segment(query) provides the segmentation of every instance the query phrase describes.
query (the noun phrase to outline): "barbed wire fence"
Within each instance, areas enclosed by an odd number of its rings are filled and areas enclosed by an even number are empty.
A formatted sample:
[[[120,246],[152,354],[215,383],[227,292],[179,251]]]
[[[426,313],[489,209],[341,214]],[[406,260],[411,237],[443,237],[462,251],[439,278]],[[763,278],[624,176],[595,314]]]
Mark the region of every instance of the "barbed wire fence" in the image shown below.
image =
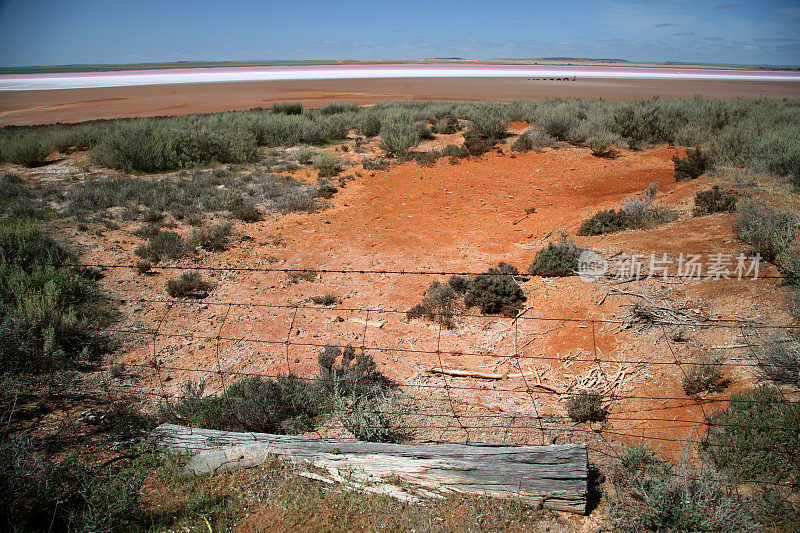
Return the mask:
[[[707,348],[729,351],[746,350],[748,355],[730,356],[719,362],[691,360],[688,365],[713,365],[749,373],[754,379],[763,365],[756,351],[761,345],[750,337],[761,332],[797,332],[797,324],[770,324],[739,317],[706,317],[697,321],[655,319],[649,326],[659,329],[668,354],[666,358],[607,357],[598,346],[598,329],[636,327],[629,318],[593,318],[533,314],[532,307],[525,307],[513,317],[464,312],[452,313],[454,319],[506,322],[513,339],[499,350],[465,350],[443,345],[443,323],[434,323],[427,348],[389,346],[369,341],[371,320],[380,317],[396,326],[409,323],[404,310],[373,307],[310,305],[308,298],[294,304],[202,299],[122,297],[112,298],[121,304],[145,304],[160,312],[152,327],[95,327],[96,333],[125,337],[148,353],[149,362],[113,361],[114,366],[152,373],[155,386],[109,381],[103,385],[109,400],[167,405],[190,398],[168,382],[179,383],[169,373],[187,376],[217,376],[221,391],[238,379],[249,377],[274,379],[290,373],[309,383],[330,380],[314,372],[318,352],[327,347],[342,349],[355,346],[364,353],[378,355],[379,371],[391,365],[386,356],[394,354],[433,360],[414,377],[394,381],[392,385],[415,401],[421,398],[434,406],[399,404],[385,414],[405,419],[402,425],[418,442],[475,442],[475,437],[507,445],[585,441],[591,453],[600,458],[617,458],[621,443],[649,442],[656,448],[688,445],[742,448],[742,443],[713,443],[693,437],[711,427],[737,427],[758,430],[791,430],[779,425],[715,423],[711,411],[733,402],[760,402],[756,399],[731,398],[726,393],[709,396],[626,392],[614,385],[608,374],[604,365],[631,365],[638,369],[675,368],[680,376],[686,377],[686,362],[670,340],[668,328],[692,327],[701,330],[737,331],[742,343]],[[582,389],[542,383],[539,375],[522,364],[563,365],[559,368],[547,367],[555,373],[564,369],[564,364],[585,363],[584,373],[596,372],[601,376],[593,381],[608,406],[606,419],[597,423],[577,423],[563,413],[563,402]],[[354,322],[361,326],[352,341],[337,341],[335,334],[321,341],[292,339],[298,323],[306,312],[331,315],[347,313],[364,317]],[[521,345],[521,335],[542,339],[550,333],[529,326],[553,324],[589,331],[587,347],[567,356],[524,353],[530,342]],[[190,270],[366,275],[470,276],[485,274],[473,272],[295,268],[154,266],[153,270]],[[252,309],[286,319],[285,331],[272,322],[273,334],[264,337],[244,331],[226,333],[235,310]],[[273,362],[270,372],[227,367],[224,344],[234,347],[243,344],[261,345],[258,354],[269,353]],[[174,364],[165,353],[169,341],[213,342],[211,364]],[[511,366],[517,373],[495,372],[488,380],[465,373],[448,373],[448,365],[456,358],[477,358]],[[207,332],[177,325],[180,308],[202,307],[220,309],[218,326]],[[468,394],[527,397],[530,409],[494,410]],[[137,265],[74,263],[74,268],[127,269],[136,272]],[[300,348],[311,356],[293,365],[291,352]],[[326,406],[325,412],[333,416],[347,410],[341,405]],[[681,410],[681,416],[659,416],[649,413]],[[768,485],[791,486],[791,482],[759,481]],[[752,445],[747,451],[758,452],[771,450]],[[277,363],[281,350],[286,367]],[[273,407],[294,407],[275,401]],[[429,437],[438,430],[441,438]],[[697,408],[698,416],[688,414]]]

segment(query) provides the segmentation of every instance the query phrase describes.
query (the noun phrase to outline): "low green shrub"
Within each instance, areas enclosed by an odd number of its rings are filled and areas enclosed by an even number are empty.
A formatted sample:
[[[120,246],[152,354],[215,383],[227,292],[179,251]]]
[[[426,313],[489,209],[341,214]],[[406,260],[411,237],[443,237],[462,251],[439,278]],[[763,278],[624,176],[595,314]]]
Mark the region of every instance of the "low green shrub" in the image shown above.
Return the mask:
[[[222,222],[209,227],[198,228],[192,231],[190,235],[189,242],[194,245],[199,246],[209,251],[221,251],[226,249],[230,238],[232,226],[230,222]]]
[[[646,144],[660,143],[669,141],[672,133],[665,122],[664,117],[659,111],[657,104],[646,102],[633,102],[624,104],[614,112],[611,127],[612,132],[624,138],[632,150],[637,150]]]
[[[735,191],[722,190],[717,184],[711,190],[703,191],[698,191],[695,196],[693,215],[698,216],[722,212],[732,212],[736,210],[737,198]]]
[[[788,384],[800,387],[800,340],[791,338],[771,338],[760,344],[754,349],[759,365],[766,377],[779,384]]]
[[[697,178],[704,173],[708,165],[708,158],[700,148],[686,150],[686,157],[680,159],[677,155],[673,156],[673,160],[675,167],[674,176],[677,181],[683,181]]]
[[[312,158],[314,167],[318,172],[319,177],[330,177],[338,175],[341,170],[340,163],[336,155],[328,151],[322,151]]]
[[[550,277],[561,277],[574,275],[578,270],[578,259],[583,250],[565,239],[561,242],[557,243],[549,243],[547,247],[539,250],[536,254],[533,262],[528,269],[528,273],[535,276]]]
[[[303,108],[302,103],[298,102],[277,102],[271,107],[273,113],[277,113],[289,115],[298,115],[302,114]]]
[[[622,531],[692,531],[734,531],[753,532],[762,531],[760,524],[756,521],[754,500],[738,494],[722,474],[704,465],[690,465],[684,460],[676,468],[656,457],[656,453],[644,443],[626,447],[618,454],[609,475],[614,487],[609,499],[611,515],[617,528]]]
[[[531,127],[518,137],[512,145],[511,149],[517,152],[542,151],[544,148],[557,146],[557,139],[539,128]]]
[[[780,391],[773,387],[761,386],[732,396],[728,405],[712,414],[708,421],[708,428],[704,440],[704,450],[718,468],[736,480],[774,481],[800,483],[800,456],[797,452],[800,447],[800,402],[784,400]]]
[[[645,229],[654,227],[660,224],[670,222],[678,218],[678,213],[665,207],[653,206],[652,201],[658,189],[657,184],[651,184],[642,196],[634,196],[627,197],[622,203],[622,208],[618,210],[613,209],[601,211],[582,223],[577,233],[580,236],[588,236],[612,233],[628,229]]]
[[[613,145],[617,141],[618,137],[610,132],[602,130],[593,134],[586,139],[586,143],[591,150],[593,156],[604,158],[610,158],[615,156],[617,152]]]
[[[139,498],[145,480],[160,463],[159,457],[150,453],[121,455],[118,460],[101,468],[85,454],[72,454],[55,461],[51,455],[27,439],[3,439],[0,443],[0,488],[5,496],[0,501],[0,514],[9,531],[111,531],[147,529],[150,524]]]
[[[338,192],[338,188],[332,185],[328,184],[323,184],[316,190],[316,196],[321,198],[330,199]]]
[[[365,170],[382,171],[388,169],[389,165],[389,161],[383,158],[366,158],[361,161],[362,166]]]
[[[423,166],[434,166],[440,153],[436,151],[428,151],[426,152],[414,152],[411,154],[414,160],[418,165]]]
[[[382,123],[380,132],[381,142],[381,148],[385,150],[389,156],[403,156],[419,144],[421,137],[420,129],[412,122],[407,120],[403,120],[399,117],[394,117],[386,120]]]
[[[576,422],[585,422],[589,421],[594,422],[602,421],[606,418],[607,414],[606,410],[602,407],[602,394],[586,391],[581,391],[570,396],[567,403],[567,412],[569,417]]]
[[[381,126],[380,118],[376,114],[367,112],[361,116],[356,129],[358,134],[368,138],[376,136],[380,134]]]
[[[139,246],[134,252],[137,256],[143,259],[149,260],[154,263],[158,262],[163,258],[174,259],[178,259],[186,255],[191,249],[183,238],[177,233],[170,231],[162,230],[150,238],[147,244]]]
[[[311,164],[317,152],[315,149],[309,147],[303,146],[304,147],[299,147],[295,153],[295,156],[298,162],[302,164]]]
[[[102,295],[96,282],[97,276],[87,270],[74,268],[67,265],[77,262],[75,256],[55,241],[35,223],[19,221],[0,222],[0,340],[0,373],[32,373],[51,372],[82,362],[94,361],[111,347],[111,340],[101,333],[102,329],[110,324],[114,317],[111,307]]]
[[[448,329],[454,327],[454,315],[460,311],[461,307],[458,295],[450,284],[444,284],[437,282],[433,282],[427,289],[421,302],[415,305],[405,313],[408,320],[419,318],[424,318],[435,322]]]
[[[793,242],[797,241],[798,224],[800,224],[800,217],[793,213],[773,208],[748,198],[737,205],[737,219],[734,225],[734,231],[739,239],[750,244],[765,260],[776,262],[784,250],[788,250]]]
[[[250,201],[243,201],[232,207],[230,212],[233,217],[245,223],[251,223],[263,220],[263,212]]]
[[[452,116],[449,116],[438,119],[435,123],[432,129],[433,133],[447,135],[456,133],[460,129],[460,125],[458,120]]]
[[[320,115],[331,115],[350,112],[351,113],[359,111],[359,107],[356,103],[350,102],[331,102],[326,104],[319,109]]]
[[[468,307],[478,307],[483,314],[500,314],[510,317],[516,316],[523,306],[526,299],[523,291],[514,278],[519,275],[516,268],[506,263],[501,262],[497,268],[490,268],[486,272],[476,276],[470,283],[463,302]]]
[[[311,298],[312,302],[318,305],[328,306],[337,304],[341,301],[339,297],[335,295],[330,293],[325,293],[327,294],[315,296]]]
[[[723,358],[719,356],[712,357],[704,357],[698,362],[689,364],[682,376],[682,382],[683,388],[686,394],[691,396],[705,392],[719,390],[725,385],[723,378],[722,371]]]
[[[486,138],[470,130],[464,134],[464,146],[468,151],[470,155],[479,156],[484,154],[494,149],[498,141],[496,138]]]
[[[174,298],[190,298],[201,299],[207,297],[209,291],[213,288],[213,284],[202,279],[200,273],[193,271],[191,272],[183,272],[179,278],[168,280],[165,285],[167,293]]]
[[[9,137],[4,137],[0,138],[0,162],[5,161],[27,167],[37,167],[46,164],[50,150],[50,146],[43,141],[35,131],[30,133],[20,134]]]
[[[464,146],[450,145],[446,145],[440,152],[443,157],[450,157],[451,160],[456,159],[468,158],[470,154],[468,149]]]

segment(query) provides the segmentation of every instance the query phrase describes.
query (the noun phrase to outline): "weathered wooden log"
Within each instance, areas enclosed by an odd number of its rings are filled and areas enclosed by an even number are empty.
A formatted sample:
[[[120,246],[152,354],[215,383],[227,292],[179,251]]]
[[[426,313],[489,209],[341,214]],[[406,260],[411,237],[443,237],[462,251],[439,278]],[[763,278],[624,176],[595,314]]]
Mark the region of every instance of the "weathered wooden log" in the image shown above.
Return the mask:
[[[223,470],[229,471],[259,466],[272,454],[301,465],[310,463],[329,472],[327,479],[413,501],[454,492],[518,498],[529,504],[576,513],[585,513],[588,484],[588,457],[586,444],[572,444],[541,446],[513,446],[486,444],[460,444],[454,443],[409,445],[251,433],[241,433],[191,428],[165,423],[154,430],[152,436],[156,445],[169,451],[196,453],[183,469],[186,475],[196,475]],[[403,480],[403,488],[387,482],[390,477]]]

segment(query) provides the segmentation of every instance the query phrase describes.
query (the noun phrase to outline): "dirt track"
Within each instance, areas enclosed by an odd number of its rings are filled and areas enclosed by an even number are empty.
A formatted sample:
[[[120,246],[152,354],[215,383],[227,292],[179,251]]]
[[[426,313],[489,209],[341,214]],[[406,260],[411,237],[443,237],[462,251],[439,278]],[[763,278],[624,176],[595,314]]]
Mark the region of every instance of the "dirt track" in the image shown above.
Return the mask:
[[[432,100],[440,99],[497,100],[503,101],[552,97],[617,99],[661,97],[668,98],[702,96],[706,97],[755,99],[759,97],[800,99],[800,82],[778,82],[594,79],[570,81],[537,81],[520,78],[387,78],[383,79],[362,79],[208,83],[78,89],[7,92],[0,94],[0,125],[24,125],[122,117],[170,115],[268,107],[277,101],[299,101],[308,106],[315,107],[333,100],[345,100],[365,104],[388,99],[409,99]]]

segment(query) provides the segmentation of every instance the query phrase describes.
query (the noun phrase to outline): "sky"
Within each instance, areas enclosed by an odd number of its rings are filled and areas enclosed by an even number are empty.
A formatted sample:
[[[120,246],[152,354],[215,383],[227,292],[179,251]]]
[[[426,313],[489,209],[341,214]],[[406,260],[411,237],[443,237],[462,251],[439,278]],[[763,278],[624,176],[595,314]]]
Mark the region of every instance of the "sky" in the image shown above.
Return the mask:
[[[665,61],[742,64],[800,65],[800,1],[737,2],[729,0],[558,1],[508,0],[501,2],[462,0],[345,1],[159,0],[116,1],[80,0],[0,0],[0,66],[196,61],[334,59],[390,59],[456,57],[480,59],[561,57],[616,58],[637,61]]]

